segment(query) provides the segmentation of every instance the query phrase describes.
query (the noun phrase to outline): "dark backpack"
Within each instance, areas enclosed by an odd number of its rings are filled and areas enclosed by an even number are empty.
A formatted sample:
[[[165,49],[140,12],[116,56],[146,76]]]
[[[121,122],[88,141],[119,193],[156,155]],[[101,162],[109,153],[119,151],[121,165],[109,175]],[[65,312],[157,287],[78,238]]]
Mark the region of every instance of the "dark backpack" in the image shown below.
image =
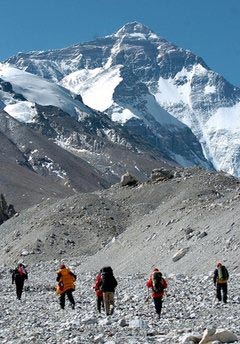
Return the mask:
[[[155,271],[154,273],[153,271],[152,278],[152,288],[154,292],[158,293],[163,292],[164,288],[162,282],[163,278],[162,277],[162,273],[159,271]]]
[[[106,266],[102,268],[101,271],[103,273],[108,273],[113,274],[113,271],[111,267],[110,266]]]
[[[113,271],[111,267],[107,267],[107,269],[103,268],[102,270],[101,277],[102,282],[100,287],[102,291],[110,291],[114,292],[115,289],[117,285],[117,282],[113,274]],[[108,269],[109,268],[111,269]]]
[[[224,281],[228,279],[228,272],[225,266],[221,265],[223,266],[219,266],[218,269],[218,280],[220,281]]]

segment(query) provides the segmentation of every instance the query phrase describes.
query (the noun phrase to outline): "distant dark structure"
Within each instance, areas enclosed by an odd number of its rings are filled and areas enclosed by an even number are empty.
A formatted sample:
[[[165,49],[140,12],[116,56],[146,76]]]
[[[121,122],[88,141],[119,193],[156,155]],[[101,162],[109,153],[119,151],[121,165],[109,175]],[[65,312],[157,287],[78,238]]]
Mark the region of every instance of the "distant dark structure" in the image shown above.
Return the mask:
[[[3,194],[1,194],[0,197],[0,225],[4,222],[6,221],[12,217],[16,214],[16,212],[13,205],[11,204],[8,205]]]

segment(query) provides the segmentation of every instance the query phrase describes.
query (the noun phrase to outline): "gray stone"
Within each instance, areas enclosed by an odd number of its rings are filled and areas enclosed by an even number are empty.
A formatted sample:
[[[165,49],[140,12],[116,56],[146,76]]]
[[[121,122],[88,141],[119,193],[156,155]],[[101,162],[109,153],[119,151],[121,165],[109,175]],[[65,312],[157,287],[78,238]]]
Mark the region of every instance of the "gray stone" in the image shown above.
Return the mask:
[[[126,174],[122,175],[121,180],[120,182],[121,186],[132,186],[137,184],[138,182],[137,178],[129,173],[128,171]]]
[[[183,257],[184,257],[187,252],[188,252],[189,248],[183,248],[181,249],[177,252],[176,252],[172,258],[173,261],[175,262],[179,260]]]

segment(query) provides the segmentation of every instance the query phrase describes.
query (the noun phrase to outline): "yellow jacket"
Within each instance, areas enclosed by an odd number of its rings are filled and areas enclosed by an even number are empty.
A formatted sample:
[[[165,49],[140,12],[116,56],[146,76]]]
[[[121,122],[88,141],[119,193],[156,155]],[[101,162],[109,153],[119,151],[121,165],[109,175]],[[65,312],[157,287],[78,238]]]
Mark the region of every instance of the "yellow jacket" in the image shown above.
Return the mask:
[[[67,268],[62,268],[64,269],[60,269],[57,273],[58,277],[57,278],[58,284],[56,287],[56,293],[61,295],[62,294],[69,290],[75,290],[75,286],[76,276]]]

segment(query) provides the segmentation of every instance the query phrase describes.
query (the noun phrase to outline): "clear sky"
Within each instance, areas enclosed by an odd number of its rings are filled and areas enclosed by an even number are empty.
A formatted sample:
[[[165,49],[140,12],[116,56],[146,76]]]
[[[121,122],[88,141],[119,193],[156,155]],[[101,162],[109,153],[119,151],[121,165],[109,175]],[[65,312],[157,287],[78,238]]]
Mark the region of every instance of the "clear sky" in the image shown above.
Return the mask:
[[[0,0],[0,62],[19,52],[25,52],[33,50],[43,50],[61,48],[74,44],[88,41],[100,36],[111,34],[128,22],[137,21],[143,23],[162,37],[177,45],[190,50],[203,58],[210,68],[221,74],[229,81],[235,85],[240,87],[240,0]]]

